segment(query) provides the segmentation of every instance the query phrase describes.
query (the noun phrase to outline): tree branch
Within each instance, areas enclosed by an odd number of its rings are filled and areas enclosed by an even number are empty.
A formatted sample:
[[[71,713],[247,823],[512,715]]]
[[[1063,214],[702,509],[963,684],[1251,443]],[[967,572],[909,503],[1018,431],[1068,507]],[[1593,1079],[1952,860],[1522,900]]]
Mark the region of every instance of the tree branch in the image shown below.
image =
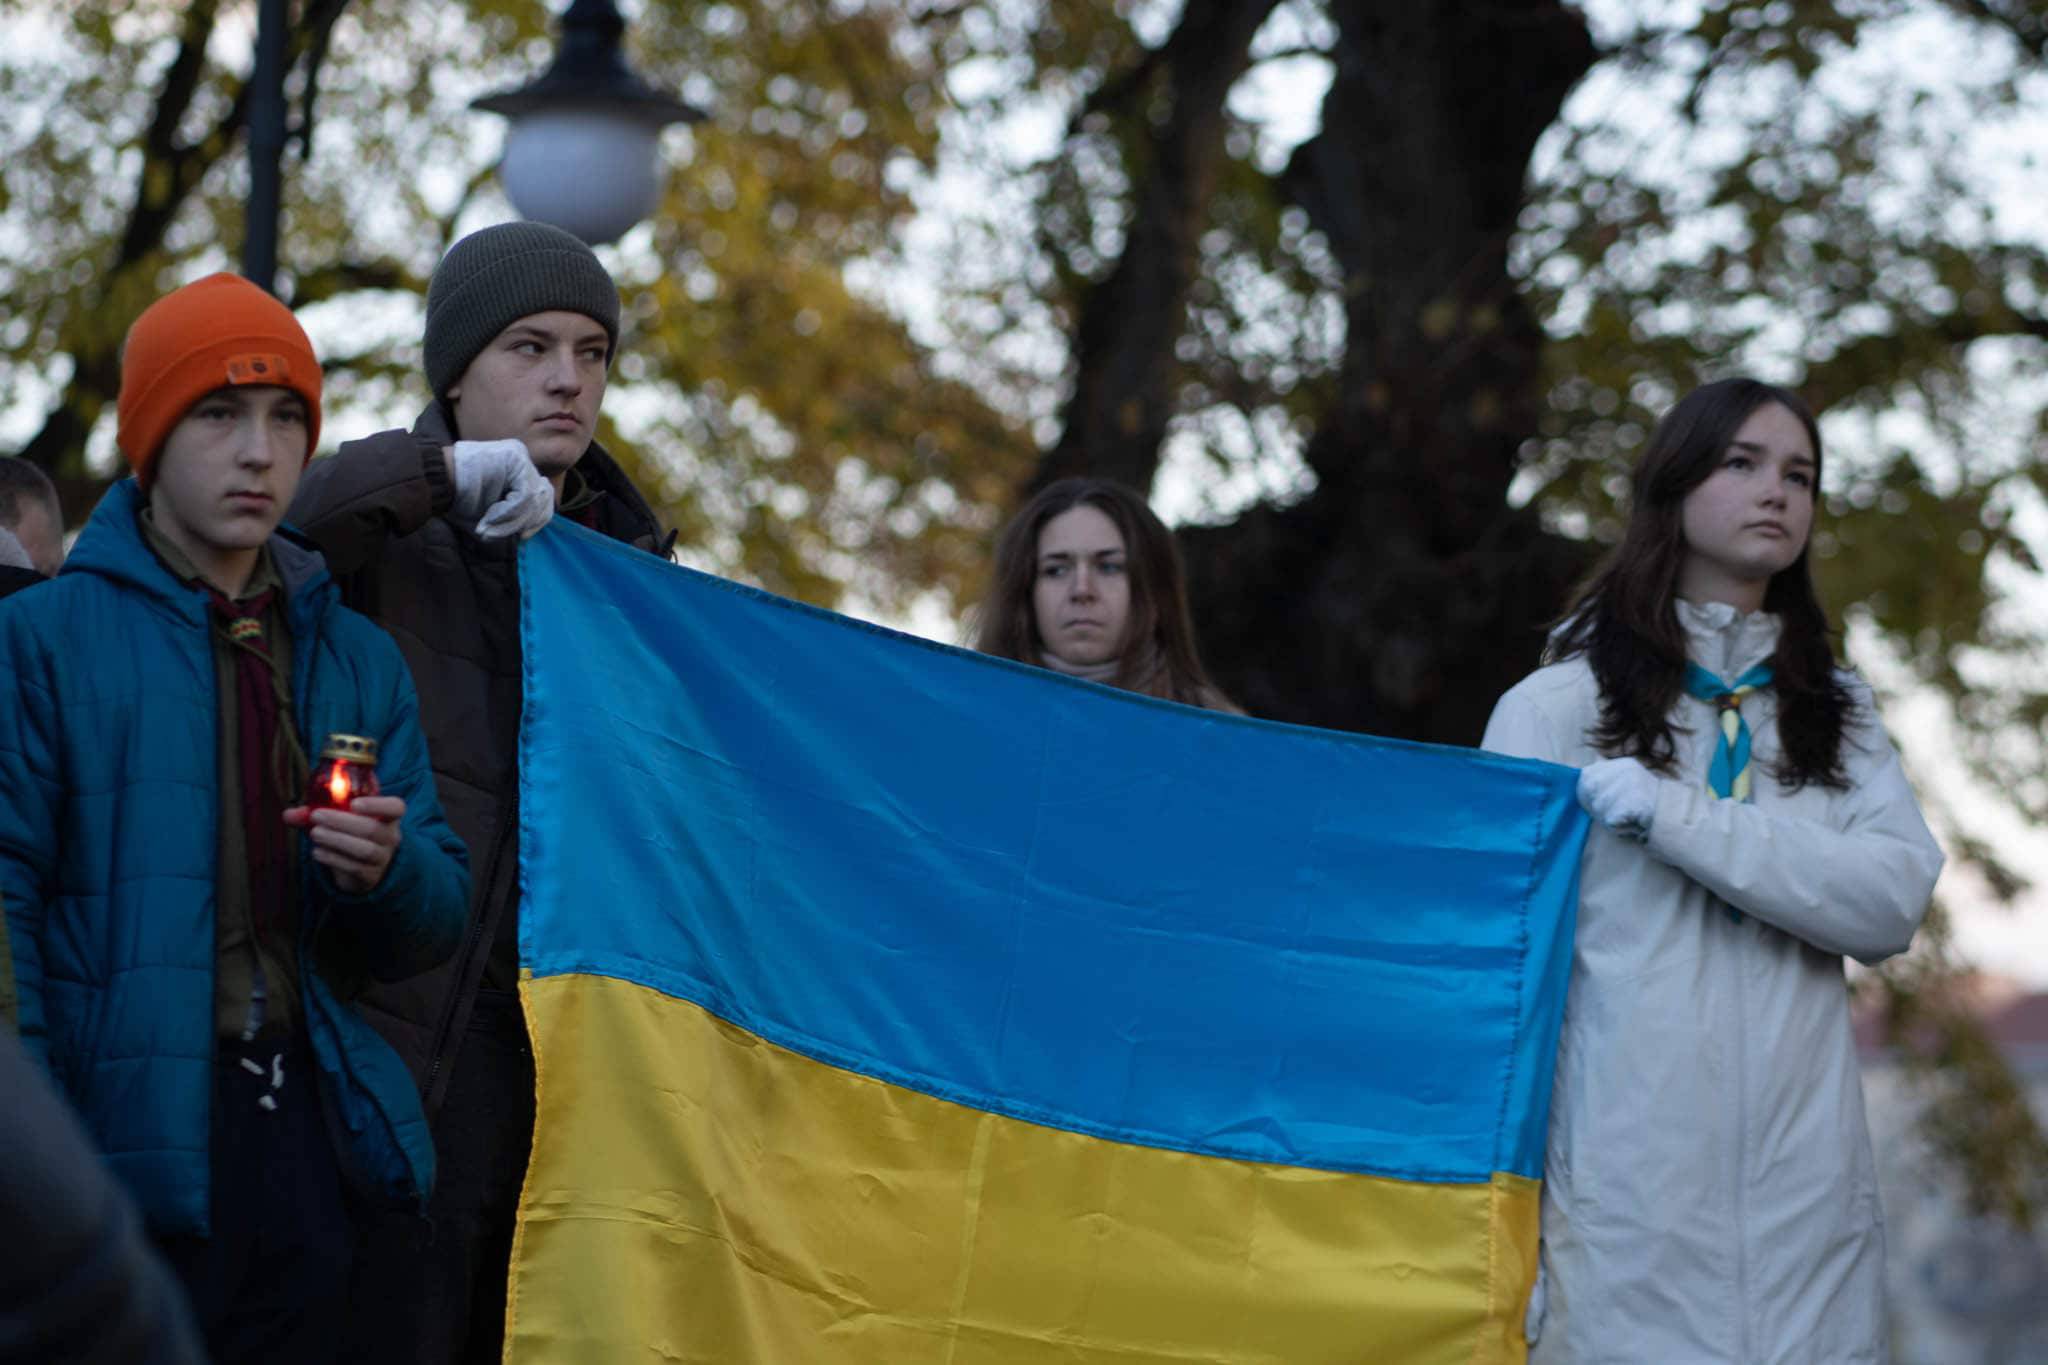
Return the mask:
[[[1187,294],[1199,264],[1198,242],[1224,158],[1225,104],[1229,90],[1250,64],[1250,43],[1278,0],[1235,0],[1189,7],[1170,38],[1105,93],[1121,98],[1152,74],[1165,83],[1167,115],[1157,126],[1126,110],[1132,130],[1130,214],[1123,253],[1108,275],[1085,291],[1074,330],[1074,390],[1065,408],[1060,440],[1039,464],[1035,484],[1086,471],[1149,488],[1171,414],[1175,341],[1185,324]]]
[[[302,91],[300,117],[288,136],[298,142],[299,156],[302,163],[310,157],[320,76],[329,49],[333,28],[350,0],[322,0],[306,15],[305,28],[311,35],[306,48],[306,69]]]
[[[427,283],[397,261],[382,259],[376,260],[338,261],[295,275],[292,306],[298,308],[357,291],[376,290],[423,293]]]

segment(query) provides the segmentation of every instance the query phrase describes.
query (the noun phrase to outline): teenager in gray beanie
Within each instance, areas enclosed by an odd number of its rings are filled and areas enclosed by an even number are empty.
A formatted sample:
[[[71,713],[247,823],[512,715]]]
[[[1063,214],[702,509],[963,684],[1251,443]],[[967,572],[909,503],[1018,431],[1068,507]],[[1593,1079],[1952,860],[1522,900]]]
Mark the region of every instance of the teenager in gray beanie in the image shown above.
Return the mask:
[[[463,949],[441,970],[365,993],[358,1005],[412,1067],[434,1134],[440,1171],[426,1220],[372,1214],[350,1294],[378,1310],[354,1315],[347,1359],[440,1365],[499,1360],[511,1233],[531,1136],[534,1076],[517,991],[517,729],[522,705],[517,544],[558,514],[656,555],[670,548],[647,502],[592,436],[618,340],[619,302],[615,283],[589,248],[569,233],[538,223],[514,222],[483,229],[454,244],[436,269],[429,288],[423,350],[425,380],[434,397],[409,432],[393,430],[348,443],[308,467],[288,518],[321,546],[347,600],[393,634],[412,668],[436,778],[450,824],[469,848],[474,891]]]
[[[617,347],[619,300],[614,282],[588,246],[564,230],[541,223],[517,221],[481,230],[456,243],[437,267],[429,286],[423,351],[424,367],[429,387],[438,398],[458,382],[473,359],[505,328],[529,314],[560,310],[582,315],[602,325],[610,352]]]

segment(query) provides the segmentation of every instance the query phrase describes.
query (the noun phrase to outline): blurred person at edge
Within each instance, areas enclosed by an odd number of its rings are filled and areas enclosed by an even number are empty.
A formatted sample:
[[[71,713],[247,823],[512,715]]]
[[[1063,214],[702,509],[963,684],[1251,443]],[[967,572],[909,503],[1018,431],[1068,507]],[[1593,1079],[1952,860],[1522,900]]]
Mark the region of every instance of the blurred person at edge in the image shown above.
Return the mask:
[[[63,518],[56,490],[42,470],[23,458],[0,458],[0,598],[55,576],[63,561]]]
[[[410,1065],[431,1122],[441,1171],[427,1223],[395,1218],[370,1233],[355,1272],[354,1297],[380,1309],[354,1316],[344,1357],[380,1365],[459,1365],[501,1358],[512,1234],[534,1126],[534,1066],[518,994],[518,738],[523,694],[518,546],[556,515],[664,558],[669,551],[649,504],[593,436],[618,343],[620,301],[614,282],[590,248],[570,234],[537,222],[510,222],[482,229],[453,244],[435,270],[427,296],[422,360],[431,400],[410,431],[391,430],[346,443],[308,468],[290,517],[323,549],[346,597],[395,637],[419,687],[423,725],[452,826],[469,849],[475,876],[462,949],[451,961],[417,979],[371,990],[364,1000],[368,1016]]]
[[[1636,465],[1630,516],[1621,542],[1580,589],[1549,641],[1546,664],[1499,699],[1482,742],[1488,750],[1579,767],[1578,800],[1598,823],[1584,849],[1572,971],[1557,1058],[1542,1195],[1539,1270],[1524,1324],[1534,1365],[1585,1361],[1882,1363],[1888,1356],[1882,1223],[1843,968],[1844,956],[1872,964],[1907,949],[1943,862],[1863,680],[1837,665],[1808,562],[1822,463],[1820,430],[1803,400],[1789,391],[1738,377],[1689,393],[1658,424]]]
[[[0,1227],[11,1231],[0,1243],[0,1365],[203,1365],[206,1359],[177,1280],[150,1244],[136,1203],[111,1176],[69,1105],[7,1027],[0,1029],[0,1153]]]
[[[285,306],[245,280],[216,274],[165,295],[137,318],[123,344],[116,442],[133,470],[101,499],[58,578],[0,602],[0,673],[13,693],[0,709],[0,887],[15,961],[21,1043],[57,1082],[184,1285],[210,1355],[220,1363],[333,1360],[355,1240],[354,1204],[422,1207],[433,1178],[431,1137],[402,1063],[347,1002],[366,980],[412,975],[455,949],[468,882],[462,850],[440,815],[410,681],[390,639],[340,602],[319,555],[277,527],[318,434],[322,370],[304,333]],[[378,741],[384,793],[341,808],[305,808],[306,741],[337,731]]]
[[[991,590],[978,612],[976,650],[1155,697],[1233,714],[1244,713],[1210,681],[1200,659],[1181,560],[1171,533],[1136,492],[1110,480],[1077,477],[1056,481],[1028,500],[998,537]]]

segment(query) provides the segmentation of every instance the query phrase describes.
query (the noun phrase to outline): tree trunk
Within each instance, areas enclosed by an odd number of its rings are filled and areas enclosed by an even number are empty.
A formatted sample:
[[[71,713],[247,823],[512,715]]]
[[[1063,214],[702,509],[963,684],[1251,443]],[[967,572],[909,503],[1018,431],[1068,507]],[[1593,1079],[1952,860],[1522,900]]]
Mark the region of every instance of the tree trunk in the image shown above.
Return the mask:
[[[1254,510],[1236,524],[1187,535],[1196,616],[1217,678],[1257,714],[1423,740],[1476,743],[1494,698],[1537,661],[1544,626],[1583,567],[1582,552],[1505,504],[1520,444],[1537,430],[1543,337],[1508,272],[1507,257],[1534,145],[1596,54],[1580,15],[1556,0],[1507,0],[1493,4],[1419,5],[1398,0],[1339,0],[1331,6],[1340,36],[1320,134],[1297,150],[1282,185],[1326,236],[1346,278],[1348,335],[1338,397],[1306,449],[1318,488],[1295,508]]]
[[[1249,65],[1250,42],[1278,0],[1213,0],[1190,5],[1174,34],[1125,88],[1123,98],[1166,112],[1131,169],[1131,215],[1121,256],[1109,275],[1092,287],[1082,306],[1074,337],[1075,385],[1065,410],[1061,438],[1041,462],[1033,485],[1084,472],[1148,488],[1173,408],[1170,386],[1176,340],[1184,325],[1187,294],[1199,264],[1198,243],[1224,155],[1225,98]]]

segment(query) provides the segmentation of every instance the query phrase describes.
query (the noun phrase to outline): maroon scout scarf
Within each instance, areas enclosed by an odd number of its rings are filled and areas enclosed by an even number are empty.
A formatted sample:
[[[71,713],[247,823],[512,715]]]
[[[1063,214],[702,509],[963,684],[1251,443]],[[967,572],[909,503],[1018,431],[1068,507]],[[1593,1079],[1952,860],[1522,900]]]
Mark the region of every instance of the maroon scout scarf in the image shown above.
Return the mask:
[[[290,703],[278,663],[272,655],[263,618],[277,592],[271,588],[239,603],[209,588],[215,630],[235,651],[236,716],[241,808],[246,848],[253,933],[265,939],[282,915],[288,893],[288,833],[280,815],[288,805],[295,804],[307,763],[290,714]]]

